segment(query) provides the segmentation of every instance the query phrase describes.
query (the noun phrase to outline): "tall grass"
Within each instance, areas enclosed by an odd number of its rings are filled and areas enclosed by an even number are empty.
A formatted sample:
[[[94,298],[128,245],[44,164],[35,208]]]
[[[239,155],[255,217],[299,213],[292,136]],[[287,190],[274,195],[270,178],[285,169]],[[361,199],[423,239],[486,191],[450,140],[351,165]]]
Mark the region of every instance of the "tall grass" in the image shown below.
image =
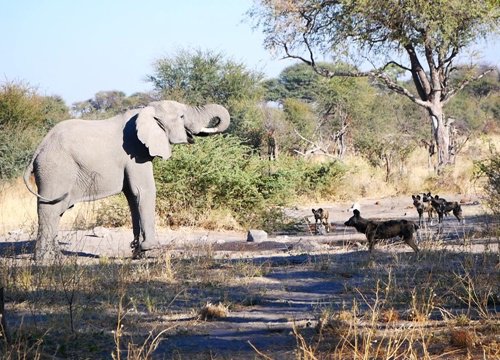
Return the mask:
[[[26,189],[22,180],[19,179],[14,181],[0,183],[0,234],[5,234],[11,231],[23,229],[32,232],[36,229],[34,224],[36,224],[36,198],[30,193]]]
[[[37,205],[36,197],[31,194],[27,189],[22,179],[5,182],[0,182],[0,235],[4,235],[10,232],[14,234],[21,232],[35,235],[37,226]],[[92,202],[82,203],[76,204],[74,208],[68,210],[63,216],[61,220],[61,229],[86,229],[98,226],[119,226],[128,225],[130,216],[127,208],[126,201],[117,196]],[[36,185],[32,185],[36,190]]]

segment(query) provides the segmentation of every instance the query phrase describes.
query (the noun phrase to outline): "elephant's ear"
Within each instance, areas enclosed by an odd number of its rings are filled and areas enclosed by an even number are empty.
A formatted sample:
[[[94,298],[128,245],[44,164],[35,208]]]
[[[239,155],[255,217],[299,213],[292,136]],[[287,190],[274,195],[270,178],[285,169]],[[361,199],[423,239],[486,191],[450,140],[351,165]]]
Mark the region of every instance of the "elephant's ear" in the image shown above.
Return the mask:
[[[136,123],[137,137],[148,149],[149,153],[152,157],[159,156],[167,160],[171,155],[171,150],[167,132],[168,130],[159,125],[162,123],[155,117],[155,107],[149,106],[142,109],[137,116]]]

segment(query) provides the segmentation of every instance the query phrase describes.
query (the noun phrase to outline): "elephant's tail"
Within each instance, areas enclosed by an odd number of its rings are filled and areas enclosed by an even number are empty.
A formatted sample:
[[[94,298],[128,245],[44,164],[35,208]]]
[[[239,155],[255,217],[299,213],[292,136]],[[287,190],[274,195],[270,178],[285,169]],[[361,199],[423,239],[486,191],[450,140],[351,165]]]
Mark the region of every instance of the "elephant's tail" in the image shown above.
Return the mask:
[[[65,193],[61,196],[53,199],[49,199],[42,196],[32,189],[29,182],[31,174],[33,173],[33,159],[27,167],[24,173],[23,179],[26,186],[29,191],[44,203],[51,204],[57,203],[67,197],[68,193]]]

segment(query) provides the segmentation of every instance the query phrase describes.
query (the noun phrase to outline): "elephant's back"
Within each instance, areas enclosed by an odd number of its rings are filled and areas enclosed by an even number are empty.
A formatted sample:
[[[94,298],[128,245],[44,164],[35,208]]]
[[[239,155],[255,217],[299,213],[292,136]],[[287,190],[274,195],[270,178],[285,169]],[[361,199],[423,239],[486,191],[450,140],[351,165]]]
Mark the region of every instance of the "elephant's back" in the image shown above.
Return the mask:
[[[112,154],[122,147],[123,141],[123,131],[119,122],[108,120],[91,120],[71,119],[60,122],[50,130],[40,145],[38,151],[38,156],[61,157],[68,156],[75,160],[79,158],[93,157],[97,158]]]
[[[51,142],[60,144],[64,147],[70,147],[76,145],[75,142],[80,146],[86,145],[81,142],[85,142],[89,145],[93,145],[89,142],[97,141],[105,141],[109,146],[111,140],[116,137],[116,134],[120,134],[122,130],[119,123],[115,121],[105,120],[93,120],[72,119],[59,122],[47,135],[47,138],[51,138]]]

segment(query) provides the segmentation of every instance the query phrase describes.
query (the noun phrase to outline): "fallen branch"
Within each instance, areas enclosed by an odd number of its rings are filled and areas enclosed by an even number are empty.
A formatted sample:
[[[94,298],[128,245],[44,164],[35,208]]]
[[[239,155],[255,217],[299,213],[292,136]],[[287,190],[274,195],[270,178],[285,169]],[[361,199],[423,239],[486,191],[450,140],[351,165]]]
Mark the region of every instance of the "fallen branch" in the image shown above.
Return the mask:
[[[322,155],[336,159],[336,156],[330,154],[324,149],[320,146],[314,142],[306,138],[300,134],[297,130],[298,129],[294,129],[295,132],[301,139],[314,146],[315,147],[309,150],[308,150],[304,153],[301,152],[297,150],[293,151],[303,156],[307,156],[318,151],[322,151]]]

